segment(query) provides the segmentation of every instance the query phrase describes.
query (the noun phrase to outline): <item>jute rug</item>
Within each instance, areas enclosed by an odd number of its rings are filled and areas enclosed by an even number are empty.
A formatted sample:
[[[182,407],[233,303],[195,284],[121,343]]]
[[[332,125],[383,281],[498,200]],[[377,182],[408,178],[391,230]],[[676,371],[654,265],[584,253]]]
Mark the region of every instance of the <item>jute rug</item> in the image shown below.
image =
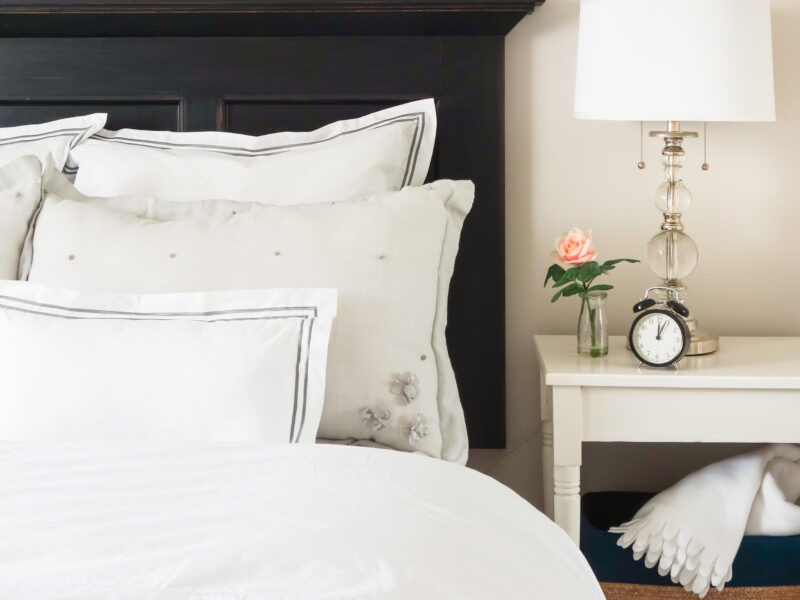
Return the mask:
[[[608,600],[688,600],[697,599],[696,595],[684,591],[681,587],[640,585],[633,584],[605,583],[601,582],[601,586]],[[713,589],[706,595],[706,600],[800,600],[800,586],[783,586],[779,587],[727,587],[720,593]]]

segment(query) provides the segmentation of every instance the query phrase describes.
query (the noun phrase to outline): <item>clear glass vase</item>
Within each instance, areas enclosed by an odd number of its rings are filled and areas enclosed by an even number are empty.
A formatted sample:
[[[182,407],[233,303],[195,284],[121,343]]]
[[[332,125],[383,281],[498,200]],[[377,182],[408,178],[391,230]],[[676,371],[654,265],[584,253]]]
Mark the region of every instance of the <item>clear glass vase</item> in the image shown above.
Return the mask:
[[[608,329],[605,305],[607,293],[596,291],[581,296],[581,309],[578,323],[577,348],[578,354],[586,354],[592,357],[601,357],[608,354]]]

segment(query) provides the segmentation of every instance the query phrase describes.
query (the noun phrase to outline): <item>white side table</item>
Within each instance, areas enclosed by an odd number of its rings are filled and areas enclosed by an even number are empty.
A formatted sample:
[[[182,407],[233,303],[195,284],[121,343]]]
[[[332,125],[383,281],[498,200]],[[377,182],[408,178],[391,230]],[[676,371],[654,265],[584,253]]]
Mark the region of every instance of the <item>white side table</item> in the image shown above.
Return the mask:
[[[719,353],[683,359],[677,369],[654,369],[643,367],[625,347],[624,337],[611,337],[608,357],[592,358],[576,354],[576,336],[535,336],[535,342],[541,368],[541,401],[545,510],[577,543],[579,538],[581,442],[586,441],[665,442],[740,442],[745,443],[800,442],[800,337],[730,337],[721,339]]]

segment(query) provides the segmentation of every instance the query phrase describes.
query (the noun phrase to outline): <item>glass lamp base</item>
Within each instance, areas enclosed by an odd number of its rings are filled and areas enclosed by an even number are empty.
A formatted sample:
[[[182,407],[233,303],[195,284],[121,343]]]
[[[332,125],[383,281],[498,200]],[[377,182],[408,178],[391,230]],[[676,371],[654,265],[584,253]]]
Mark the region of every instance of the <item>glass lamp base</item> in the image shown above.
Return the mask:
[[[691,340],[689,348],[686,353],[686,356],[698,356],[713,353],[719,349],[719,338],[717,335],[701,329],[696,318],[693,313],[685,320],[691,335]],[[672,288],[678,296],[681,303],[686,304],[687,290],[686,286],[680,281],[666,281],[661,285]],[[669,298],[665,295],[661,297],[661,301],[665,303]]]
[[[689,317],[686,321],[691,334],[691,342],[689,348],[686,353],[687,356],[698,356],[713,353],[719,349],[719,337],[715,334],[699,329],[697,325],[697,320],[693,317]]]

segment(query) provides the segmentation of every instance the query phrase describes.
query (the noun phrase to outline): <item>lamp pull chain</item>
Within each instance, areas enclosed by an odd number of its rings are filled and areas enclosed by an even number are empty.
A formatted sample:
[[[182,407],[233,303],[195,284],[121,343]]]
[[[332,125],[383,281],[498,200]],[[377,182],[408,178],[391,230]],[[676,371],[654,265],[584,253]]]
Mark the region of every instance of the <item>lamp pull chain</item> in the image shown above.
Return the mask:
[[[704,122],[703,129],[704,154],[704,161],[701,166],[702,170],[707,171],[711,168],[707,161],[707,122]]]
[[[643,123],[644,122],[640,121],[640,160],[637,165],[639,170],[645,169],[646,165],[643,159]]]

